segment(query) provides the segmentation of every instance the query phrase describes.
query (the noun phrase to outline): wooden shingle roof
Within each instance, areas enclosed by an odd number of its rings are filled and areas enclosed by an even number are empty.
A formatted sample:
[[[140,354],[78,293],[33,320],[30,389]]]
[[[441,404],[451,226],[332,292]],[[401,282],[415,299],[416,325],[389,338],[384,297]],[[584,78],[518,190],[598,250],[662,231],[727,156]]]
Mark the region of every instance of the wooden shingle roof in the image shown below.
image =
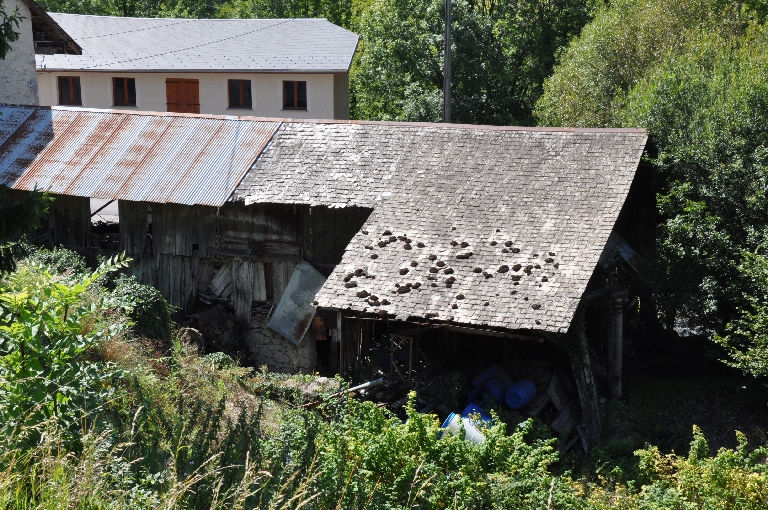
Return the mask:
[[[528,129],[372,123],[319,123],[285,122],[249,172],[234,195],[251,203],[290,203],[341,207],[358,206],[374,208],[370,218],[350,243],[341,262],[316,297],[320,307],[371,312],[384,310],[401,318],[417,316],[481,326],[561,332],[566,331],[625,200],[646,141],[646,132],[637,130]]]

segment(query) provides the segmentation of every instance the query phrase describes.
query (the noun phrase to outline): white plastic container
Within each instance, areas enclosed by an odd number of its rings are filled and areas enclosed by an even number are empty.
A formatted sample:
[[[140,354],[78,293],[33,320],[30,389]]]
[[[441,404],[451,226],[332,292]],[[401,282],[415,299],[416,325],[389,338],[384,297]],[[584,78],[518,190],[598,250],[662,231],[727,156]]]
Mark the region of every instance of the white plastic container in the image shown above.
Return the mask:
[[[485,438],[483,434],[473,423],[469,418],[462,418],[459,414],[451,413],[447,418],[443,424],[442,427],[447,435],[459,435],[463,423],[463,425],[465,434],[464,439],[470,442],[477,444],[484,442]]]

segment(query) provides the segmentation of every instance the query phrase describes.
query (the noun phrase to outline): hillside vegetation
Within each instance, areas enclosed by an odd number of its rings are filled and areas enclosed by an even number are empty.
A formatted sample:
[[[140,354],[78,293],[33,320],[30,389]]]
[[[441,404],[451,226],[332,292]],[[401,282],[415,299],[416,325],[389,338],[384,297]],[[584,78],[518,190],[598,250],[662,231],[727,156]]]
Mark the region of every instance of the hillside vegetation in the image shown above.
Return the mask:
[[[283,376],[239,367],[223,353],[203,355],[175,338],[170,342],[139,335],[148,321],[170,325],[163,297],[150,288],[145,292],[142,313],[137,313],[140,303],[120,290],[128,283],[115,272],[126,263],[120,259],[104,261],[94,273],[72,252],[37,250],[0,281],[0,425],[0,508],[505,508],[764,508],[768,499],[767,449],[750,449],[744,435],[737,433],[739,448],[711,453],[703,435],[695,428],[689,455],[664,454],[652,445],[635,452],[631,466],[601,474],[610,452],[592,451],[593,467],[575,477],[557,453],[557,442],[545,427],[532,420],[508,427],[500,421],[485,432],[487,440],[477,446],[456,436],[439,439],[439,422],[434,415],[416,413],[412,399],[406,422],[370,402],[359,402],[349,397],[328,399],[315,408],[304,406],[346,387],[342,380],[303,376]]]

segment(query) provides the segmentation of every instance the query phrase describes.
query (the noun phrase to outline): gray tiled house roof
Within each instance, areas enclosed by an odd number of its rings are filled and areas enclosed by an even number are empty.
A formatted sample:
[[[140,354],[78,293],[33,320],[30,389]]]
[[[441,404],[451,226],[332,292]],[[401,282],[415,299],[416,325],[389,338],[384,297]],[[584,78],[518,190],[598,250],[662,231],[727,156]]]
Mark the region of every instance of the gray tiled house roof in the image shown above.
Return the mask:
[[[234,194],[248,203],[291,203],[316,205],[374,207],[373,213],[349,245],[342,260],[316,297],[320,306],[369,312],[383,310],[401,317],[418,316],[474,325],[559,332],[566,331],[628,193],[646,140],[644,130],[519,129],[371,123],[290,123],[284,123]]]
[[[72,71],[77,70],[101,71],[230,72],[347,72],[357,45],[358,36],[323,19],[184,19],[115,17],[50,13],[50,15],[83,49],[82,55],[36,55],[38,70]]]

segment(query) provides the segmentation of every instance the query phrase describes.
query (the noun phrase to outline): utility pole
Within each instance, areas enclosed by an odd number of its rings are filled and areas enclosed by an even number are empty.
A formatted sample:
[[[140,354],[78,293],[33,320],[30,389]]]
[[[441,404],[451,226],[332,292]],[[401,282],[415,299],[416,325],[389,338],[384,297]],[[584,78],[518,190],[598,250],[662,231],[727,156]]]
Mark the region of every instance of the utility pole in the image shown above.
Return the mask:
[[[444,94],[444,116],[443,123],[451,123],[451,0],[446,0],[445,9],[445,25],[444,58],[444,82],[443,86]]]

